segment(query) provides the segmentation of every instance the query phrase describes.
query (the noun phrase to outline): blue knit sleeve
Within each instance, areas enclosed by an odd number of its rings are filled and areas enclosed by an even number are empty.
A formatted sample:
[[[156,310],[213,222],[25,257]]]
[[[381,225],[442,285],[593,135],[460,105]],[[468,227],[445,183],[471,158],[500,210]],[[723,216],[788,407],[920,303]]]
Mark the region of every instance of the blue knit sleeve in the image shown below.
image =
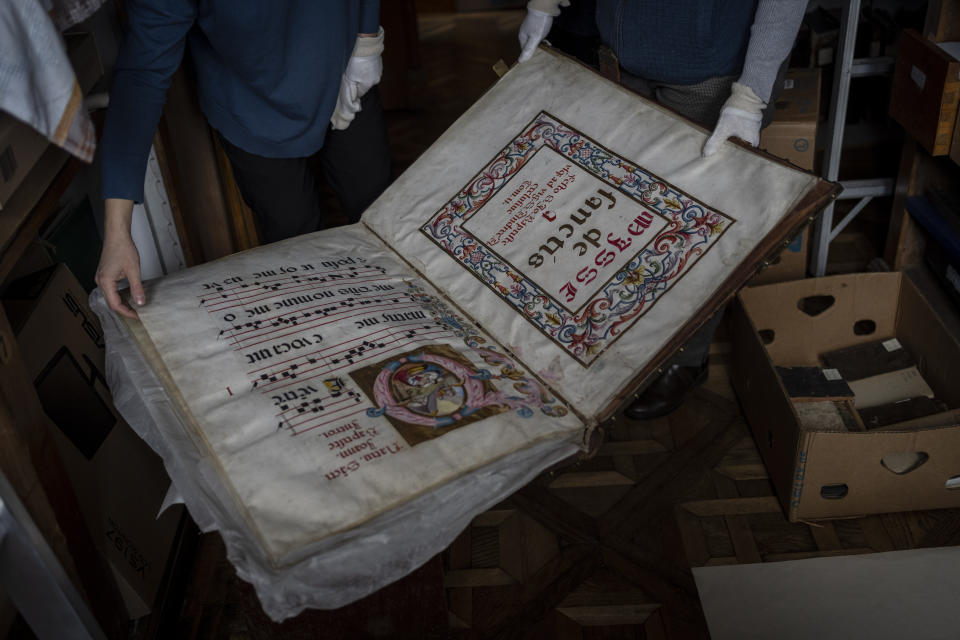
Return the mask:
[[[380,23],[380,0],[361,0],[360,13],[360,33],[374,33],[378,32]]]
[[[101,144],[103,198],[119,198],[142,202],[144,181],[148,155],[162,110],[170,80],[182,60],[186,35],[196,18],[196,0],[126,0],[127,28],[116,66]]]

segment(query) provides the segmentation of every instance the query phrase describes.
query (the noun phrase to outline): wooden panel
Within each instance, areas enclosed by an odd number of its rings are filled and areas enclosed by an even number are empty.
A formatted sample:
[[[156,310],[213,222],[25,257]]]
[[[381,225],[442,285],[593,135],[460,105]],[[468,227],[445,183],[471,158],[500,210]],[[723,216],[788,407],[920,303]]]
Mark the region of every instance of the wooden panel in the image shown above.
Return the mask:
[[[960,40],[960,0],[929,0],[927,7],[927,11],[923,34],[935,42],[946,42]]]

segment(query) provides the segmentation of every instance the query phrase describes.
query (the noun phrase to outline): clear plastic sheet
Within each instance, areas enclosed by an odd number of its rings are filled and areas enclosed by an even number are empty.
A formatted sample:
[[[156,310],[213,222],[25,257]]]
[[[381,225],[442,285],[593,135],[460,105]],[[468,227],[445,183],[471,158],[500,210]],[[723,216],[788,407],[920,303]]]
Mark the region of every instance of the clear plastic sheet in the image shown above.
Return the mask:
[[[107,378],[119,413],[163,460],[172,481],[195,523],[203,531],[220,531],[230,560],[240,577],[253,585],[266,613],[277,622],[296,615],[307,608],[330,609],[347,605],[410,573],[446,547],[476,516],[528,483],[540,471],[580,451],[576,442],[561,440],[543,442],[507,456],[483,468],[460,477],[348,531],[325,538],[303,552],[301,559],[285,567],[272,567],[202,447],[194,441],[159,378],[147,362],[126,327],[107,307],[99,289],[91,295],[90,304],[101,320],[105,337]]]

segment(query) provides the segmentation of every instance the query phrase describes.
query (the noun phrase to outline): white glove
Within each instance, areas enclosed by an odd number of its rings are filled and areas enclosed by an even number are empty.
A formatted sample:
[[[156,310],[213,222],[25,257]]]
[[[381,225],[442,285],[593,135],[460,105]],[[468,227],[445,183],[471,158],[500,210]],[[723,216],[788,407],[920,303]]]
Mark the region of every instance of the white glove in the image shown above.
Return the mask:
[[[353,53],[343,74],[337,102],[331,121],[334,129],[346,129],[361,109],[361,97],[380,81],[382,73],[382,58],[384,32],[381,26],[376,37],[358,37]]]
[[[717,123],[712,134],[706,141],[702,150],[702,156],[706,157],[714,154],[725,140],[731,137],[737,137],[753,146],[757,146],[759,142],[762,119],[762,111],[767,105],[750,88],[736,81],[731,87],[731,95],[724,104]]]
[[[535,9],[528,9],[525,17],[520,27],[518,36],[521,47],[521,53],[517,62],[524,62],[530,58],[539,44],[541,43],[550,31],[553,20],[553,16]]]

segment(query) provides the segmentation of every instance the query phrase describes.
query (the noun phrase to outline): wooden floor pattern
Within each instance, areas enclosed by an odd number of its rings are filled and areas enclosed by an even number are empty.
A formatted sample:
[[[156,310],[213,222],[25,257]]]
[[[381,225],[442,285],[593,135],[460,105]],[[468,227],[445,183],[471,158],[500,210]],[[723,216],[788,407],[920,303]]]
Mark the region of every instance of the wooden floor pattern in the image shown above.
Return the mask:
[[[449,548],[411,576],[352,606],[333,612],[308,612],[277,626],[265,618],[250,586],[240,581],[224,556],[222,543],[216,533],[203,536],[184,606],[169,628],[180,638],[428,638],[565,640],[570,639],[680,639],[709,637],[690,567],[960,544],[960,514],[957,510],[887,515],[817,524],[789,523],[783,516],[728,381],[726,364],[729,348],[721,334],[713,348],[710,380],[668,418],[645,422],[618,419],[596,457],[542,474],[525,488],[475,519]],[[491,67],[499,58],[511,63],[517,56],[516,31],[523,13],[504,11],[469,14],[422,13],[419,21],[422,67],[411,74],[413,100],[409,108],[387,113],[395,164],[403,170],[496,80]]]

